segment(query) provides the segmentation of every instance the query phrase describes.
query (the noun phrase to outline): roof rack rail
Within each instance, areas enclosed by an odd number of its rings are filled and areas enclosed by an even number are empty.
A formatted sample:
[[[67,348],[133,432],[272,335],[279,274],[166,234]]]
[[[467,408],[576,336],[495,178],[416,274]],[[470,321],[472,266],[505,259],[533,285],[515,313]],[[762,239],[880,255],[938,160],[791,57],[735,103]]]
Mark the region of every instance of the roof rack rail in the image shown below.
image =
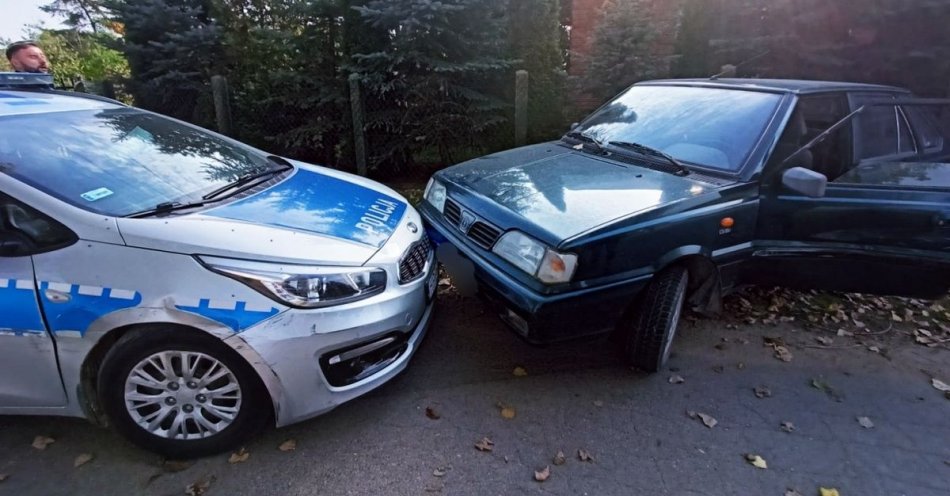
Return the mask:
[[[42,73],[0,72],[0,88],[13,89],[35,88],[52,89],[54,84],[53,78],[52,74]]]

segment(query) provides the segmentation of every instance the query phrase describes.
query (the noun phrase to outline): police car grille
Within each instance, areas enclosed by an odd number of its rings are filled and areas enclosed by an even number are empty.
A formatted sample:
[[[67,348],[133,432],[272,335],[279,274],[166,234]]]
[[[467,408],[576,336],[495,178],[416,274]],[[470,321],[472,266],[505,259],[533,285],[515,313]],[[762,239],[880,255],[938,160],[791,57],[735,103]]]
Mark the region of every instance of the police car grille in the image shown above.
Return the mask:
[[[417,279],[423,275],[428,260],[432,251],[431,244],[427,235],[423,235],[423,238],[412,245],[400,261],[399,266],[399,283],[404,284]]]
[[[483,222],[475,222],[469,230],[467,235],[471,240],[484,249],[491,249],[501,234],[501,231]]]
[[[444,206],[444,216],[448,222],[457,227],[460,221],[461,217],[461,210],[458,204],[451,200],[447,199]]]

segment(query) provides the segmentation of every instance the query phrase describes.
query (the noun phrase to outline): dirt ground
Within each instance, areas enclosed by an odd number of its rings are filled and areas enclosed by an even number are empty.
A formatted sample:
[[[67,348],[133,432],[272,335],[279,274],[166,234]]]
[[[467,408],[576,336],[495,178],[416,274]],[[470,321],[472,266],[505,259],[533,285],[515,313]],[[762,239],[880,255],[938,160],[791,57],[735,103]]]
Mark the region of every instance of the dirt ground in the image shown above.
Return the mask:
[[[950,382],[950,351],[943,342],[947,303],[760,290],[728,298],[725,315],[716,319],[689,316],[681,327],[667,371],[649,376],[624,367],[606,340],[538,348],[523,343],[477,300],[459,298],[444,288],[430,333],[407,371],[389,384],[322,417],[280,430],[271,429],[247,444],[245,460],[229,464],[229,453],[185,463],[165,461],[81,420],[46,417],[1,417],[0,435],[0,494],[89,495],[171,495],[191,493],[214,495],[441,494],[818,495],[820,488],[837,489],[839,495],[950,495],[950,401],[931,380]],[[30,445],[38,435],[56,440],[42,451]],[[91,454],[92,460],[76,468],[77,456]],[[929,338],[918,329],[931,329]]]

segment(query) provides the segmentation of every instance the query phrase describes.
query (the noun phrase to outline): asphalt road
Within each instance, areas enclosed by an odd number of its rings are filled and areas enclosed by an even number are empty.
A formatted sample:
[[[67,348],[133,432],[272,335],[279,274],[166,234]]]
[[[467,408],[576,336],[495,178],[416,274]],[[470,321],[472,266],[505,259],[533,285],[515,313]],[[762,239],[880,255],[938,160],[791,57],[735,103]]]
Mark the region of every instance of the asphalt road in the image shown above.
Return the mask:
[[[426,341],[406,373],[375,392],[319,418],[287,428],[268,431],[247,445],[248,460],[230,465],[227,453],[175,467],[164,466],[161,458],[127,444],[114,433],[75,419],[0,416],[0,474],[10,475],[0,486],[0,494],[85,495],[181,495],[191,483],[211,480],[205,495],[467,494],[784,495],[791,488],[806,496],[819,494],[819,487],[838,489],[840,495],[950,495],[950,401],[931,386],[928,373],[950,380],[950,351],[907,343],[890,346],[884,355],[857,345],[813,349],[815,336],[792,325],[727,328],[721,320],[686,321],[674,346],[673,371],[649,376],[629,370],[615,358],[607,341],[538,348],[523,343],[475,300],[443,298]],[[763,336],[783,336],[793,357],[788,363],[775,358],[773,349],[763,346]],[[43,451],[30,447],[37,434],[56,439]],[[686,412],[700,412],[718,421],[711,429]],[[769,468],[757,469],[744,458],[747,453],[761,456]],[[485,436],[495,443],[491,452],[478,451],[474,445]],[[551,474],[543,484],[534,480],[534,472],[548,466]],[[95,458],[75,469],[74,459],[85,452]],[[297,449],[284,452],[277,447],[292,438]],[[563,466],[551,463],[558,450],[566,454]],[[755,387],[765,387],[772,396],[756,397]],[[514,410],[514,419],[501,416],[504,405]],[[587,450],[594,460],[580,461],[579,449]],[[857,417],[868,417],[874,427],[861,427]],[[794,431],[783,432],[781,422],[792,422]],[[684,378],[680,385],[669,382],[673,374]],[[519,365],[528,375],[512,374]],[[427,406],[440,418],[428,418]]]

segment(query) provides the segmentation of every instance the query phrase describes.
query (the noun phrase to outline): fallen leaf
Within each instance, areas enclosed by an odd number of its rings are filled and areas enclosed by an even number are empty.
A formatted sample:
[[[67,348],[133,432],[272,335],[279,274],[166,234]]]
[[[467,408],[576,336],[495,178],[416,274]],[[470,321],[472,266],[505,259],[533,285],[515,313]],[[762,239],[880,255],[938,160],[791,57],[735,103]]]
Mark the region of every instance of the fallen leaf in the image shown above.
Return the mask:
[[[475,443],[475,448],[480,451],[489,452],[493,450],[494,442],[487,437],[483,437],[482,439]]]
[[[49,444],[56,442],[53,438],[44,436],[36,436],[32,443],[32,447],[39,450],[45,450]]]
[[[840,495],[837,489],[833,488],[827,488],[821,487],[819,488],[820,494],[820,496],[840,496]]]
[[[824,393],[828,396],[835,401],[839,402],[843,401],[843,396],[839,393],[834,388],[818,379],[813,378],[810,382],[810,386]]]
[[[447,474],[447,469],[443,467],[438,467],[440,468],[436,468],[433,472],[433,476],[438,477],[442,477]]]
[[[783,346],[776,346],[774,349],[775,352],[774,357],[784,362],[790,362],[793,357],[787,347]]]
[[[546,466],[543,470],[534,472],[534,476],[535,480],[539,482],[543,482],[547,480],[550,476],[550,467]]]
[[[581,461],[588,462],[592,462],[595,460],[594,459],[590,453],[590,452],[585,449],[579,449],[577,453],[578,457]]]
[[[742,370],[744,369],[745,365],[743,362],[738,362],[736,365],[737,369]]]
[[[520,366],[518,366],[513,369],[513,375],[517,377],[523,377],[528,375],[526,369]]]
[[[784,494],[784,496],[803,496],[801,493],[794,489],[788,488]]]
[[[193,462],[189,461],[173,460],[164,460],[162,463],[162,468],[165,472],[170,473],[175,473],[183,471],[187,469],[193,465]]]
[[[0,473],[0,482],[3,482],[9,478],[9,475]]]
[[[191,496],[200,496],[206,493],[211,484],[217,479],[213,475],[209,477],[202,479],[191,484],[187,486],[185,490],[185,494]]]
[[[584,146],[583,144],[578,144],[573,146],[573,149],[578,150],[583,150]]]
[[[787,421],[780,423],[780,427],[783,432],[790,433],[794,431],[795,427],[793,423],[788,421]]]
[[[754,388],[754,393],[756,397],[760,399],[767,398],[772,396],[772,392],[768,387],[764,386],[758,386]]]
[[[768,469],[767,464],[765,460],[761,456],[753,454],[746,454],[745,457],[748,462],[757,468],[762,469]]]
[[[881,349],[877,346],[869,346],[867,349],[872,352],[876,353],[880,353],[881,351]]]
[[[704,413],[692,411],[688,411],[687,413],[690,418],[695,419],[700,419],[704,425],[705,425],[709,428],[712,428],[719,423],[715,418]]]
[[[437,420],[441,417],[440,415],[433,407],[429,406],[430,407],[426,407],[425,412],[426,417],[433,420]]]
[[[94,459],[94,455],[87,453],[82,453],[75,458],[74,463],[74,468],[77,468],[93,460]]]
[[[873,428],[874,426],[873,422],[867,417],[866,416],[856,417],[857,422],[863,427],[867,429]]]
[[[566,458],[565,454],[561,451],[559,450],[552,460],[553,464],[558,466],[562,465],[566,463]]]
[[[516,412],[514,408],[509,406],[506,406],[501,409],[501,414],[502,418],[510,420],[511,419],[515,418],[516,414]]]
[[[893,320],[895,322],[902,322],[905,320],[899,316],[896,312],[891,312],[891,320]]]
[[[288,439],[279,445],[278,449],[283,452],[292,451],[296,449],[297,444],[296,440],[292,439]]]
[[[675,375],[670,376],[668,380],[669,383],[674,384],[682,384],[685,380],[682,376],[673,374]]]
[[[596,400],[592,402],[595,407],[602,407],[604,404],[604,402],[600,400]]]
[[[819,336],[815,338],[817,342],[825,346],[830,346],[832,345],[834,340],[829,337]]]
[[[855,335],[851,332],[847,331],[843,329],[838,329],[837,334],[837,336],[842,337],[852,337]]]
[[[932,378],[932,386],[936,389],[940,391],[945,393],[950,392],[950,385],[947,384],[935,378]]]
[[[236,452],[231,454],[228,460],[228,463],[233,464],[245,462],[249,458],[249,454],[243,446]]]

